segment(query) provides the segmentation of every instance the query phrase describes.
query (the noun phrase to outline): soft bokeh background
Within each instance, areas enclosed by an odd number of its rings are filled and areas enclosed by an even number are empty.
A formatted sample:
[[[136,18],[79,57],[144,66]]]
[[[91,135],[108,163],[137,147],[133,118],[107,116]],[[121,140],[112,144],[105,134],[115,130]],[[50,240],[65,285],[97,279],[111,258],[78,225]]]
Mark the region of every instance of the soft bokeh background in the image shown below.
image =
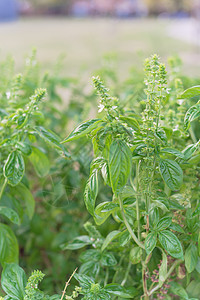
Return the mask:
[[[142,67],[142,60],[151,54],[158,53],[165,61],[168,56],[178,54],[184,62],[183,71],[187,74],[198,75],[200,63],[200,0],[194,0],[189,1],[179,0],[175,1],[171,0],[104,0],[41,0],[0,0],[0,54],[2,59],[10,53],[15,59],[18,70],[23,63],[24,57],[33,47],[37,48],[38,57],[42,62],[44,67],[52,65],[62,53],[66,57],[63,67],[64,72],[70,75],[79,75],[86,71],[87,77],[102,64],[102,59],[105,54],[112,53],[117,59],[117,68],[123,77],[127,76],[130,67],[134,65]]]

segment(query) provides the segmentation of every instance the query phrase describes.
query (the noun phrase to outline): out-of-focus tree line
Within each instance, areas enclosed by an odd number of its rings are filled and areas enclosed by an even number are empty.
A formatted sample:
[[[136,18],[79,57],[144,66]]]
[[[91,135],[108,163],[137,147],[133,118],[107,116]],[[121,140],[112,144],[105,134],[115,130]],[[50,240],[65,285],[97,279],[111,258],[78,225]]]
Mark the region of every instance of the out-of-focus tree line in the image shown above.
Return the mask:
[[[181,11],[191,12],[192,9],[195,1],[191,0],[190,1],[186,0],[144,0],[144,1],[148,8],[150,14],[158,14],[164,12],[172,13],[183,10]]]
[[[32,13],[53,13],[64,14],[68,13],[70,9],[70,5],[72,4],[72,0],[19,0],[21,7],[22,14],[23,13],[27,14]]]
[[[101,14],[105,14],[109,15],[116,14],[120,11],[128,16],[130,11],[130,15],[152,15],[169,14],[173,15],[179,12],[183,12],[189,15],[192,13],[196,6],[200,5],[200,0],[159,0],[104,0],[40,0],[19,0],[24,12],[41,13],[69,14],[74,12],[81,15]]]

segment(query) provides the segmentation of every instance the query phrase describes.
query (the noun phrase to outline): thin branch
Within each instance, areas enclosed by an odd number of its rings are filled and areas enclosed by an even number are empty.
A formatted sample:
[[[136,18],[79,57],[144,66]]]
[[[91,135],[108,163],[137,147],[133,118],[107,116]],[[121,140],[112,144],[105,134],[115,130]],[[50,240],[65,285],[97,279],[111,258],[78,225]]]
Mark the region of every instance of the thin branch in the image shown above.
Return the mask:
[[[147,256],[143,264],[142,269],[142,276],[143,286],[144,296],[143,294],[144,299],[148,299],[148,289],[146,277],[146,271],[147,265],[149,262],[152,256],[152,253],[151,253],[148,255]]]
[[[5,179],[0,192],[0,201],[1,199],[7,184],[7,178],[5,178]]]
[[[75,274],[78,268],[76,268],[72,274],[67,282],[66,281],[65,287],[63,291],[63,293],[61,299],[62,300],[63,300],[66,292],[67,288],[68,287],[71,280]]]
[[[121,199],[119,199],[121,211],[123,220],[124,220],[125,225],[131,236],[137,245],[143,249],[145,249],[144,244],[138,240],[137,236],[136,236],[126,218],[124,211],[123,205]]]
[[[150,296],[156,291],[161,288],[164,283],[168,277],[169,277],[176,267],[178,265],[184,260],[180,259],[174,262],[174,263],[169,270],[165,277],[165,280],[161,283],[163,284],[160,284],[156,285],[153,289],[149,291],[148,295]]]
[[[124,286],[128,278],[128,274],[129,275],[132,263],[130,262],[129,262],[125,275],[123,280],[121,284],[121,286]]]

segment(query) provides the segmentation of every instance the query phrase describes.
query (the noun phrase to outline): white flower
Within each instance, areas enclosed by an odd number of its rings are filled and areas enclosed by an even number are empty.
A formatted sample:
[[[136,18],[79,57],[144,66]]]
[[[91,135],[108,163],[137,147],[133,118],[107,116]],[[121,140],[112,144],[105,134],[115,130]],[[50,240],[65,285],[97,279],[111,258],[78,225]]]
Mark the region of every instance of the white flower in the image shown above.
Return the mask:
[[[99,113],[103,111],[104,107],[104,105],[103,104],[99,104],[98,108],[100,109],[98,111]]]
[[[7,99],[10,99],[11,94],[9,90],[8,92],[6,92]]]
[[[177,101],[179,105],[183,105],[182,104],[184,101],[185,100],[181,99]]]

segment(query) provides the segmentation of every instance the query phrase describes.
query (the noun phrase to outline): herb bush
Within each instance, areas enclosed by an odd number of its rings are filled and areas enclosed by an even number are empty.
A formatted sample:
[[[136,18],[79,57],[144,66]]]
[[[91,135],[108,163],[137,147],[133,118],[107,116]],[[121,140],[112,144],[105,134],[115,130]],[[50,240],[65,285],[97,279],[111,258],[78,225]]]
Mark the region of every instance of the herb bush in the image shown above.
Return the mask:
[[[94,219],[96,225],[102,225],[111,215],[116,223],[116,228],[105,237],[90,223],[84,224],[88,235],[75,238],[71,243],[62,246],[66,249],[77,249],[90,245],[92,249],[88,249],[79,256],[82,263],[79,272],[75,276],[81,287],[70,299],[76,298],[79,294],[84,295],[84,299],[110,299],[114,297],[137,299],[172,299],[175,295],[183,299],[189,299],[200,296],[192,289],[198,284],[199,274],[199,250],[198,246],[199,232],[199,173],[198,164],[200,160],[199,150],[199,142],[190,123],[196,120],[200,114],[199,102],[188,108],[188,99],[198,96],[200,92],[200,86],[193,87],[183,92],[182,81],[173,77],[170,83],[171,89],[167,87],[167,75],[165,67],[156,55],[145,61],[145,89],[146,99],[141,102],[142,112],[138,114],[137,109],[121,107],[119,101],[110,95],[108,90],[103,84],[99,77],[92,78],[100,99],[99,110],[101,118],[88,121],[76,127],[64,141],[69,143],[88,134],[93,144],[94,158],[90,167],[90,175],[85,188],[84,198],[87,209]],[[110,187],[110,200],[103,202],[98,196],[99,181]]]
[[[23,78],[35,77],[29,80],[29,84],[19,75],[12,81],[9,76],[4,77],[4,88],[1,92],[3,101],[1,116],[2,137],[1,142],[1,215],[6,218],[1,224],[0,259],[3,269],[1,280],[2,288],[7,295],[4,299],[125,299],[199,299],[200,290],[199,281],[200,274],[199,221],[199,165],[200,160],[199,143],[200,134],[198,119],[200,112],[198,97],[200,90],[198,85],[184,91],[184,87],[197,83],[178,74],[179,59],[170,59],[170,77],[164,66],[155,55],[145,61],[145,87],[138,78],[132,77],[122,85],[125,90],[121,93],[119,87],[117,83],[113,90],[121,101],[111,95],[98,76],[93,78],[94,85],[100,98],[99,118],[80,123],[62,143],[60,137],[69,120],[55,105],[52,100],[61,100],[56,92],[57,84],[70,85],[72,80],[45,77],[39,82],[35,64],[31,64],[36,73],[27,72]],[[34,240],[40,239],[39,245],[45,247],[44,242],[52,241],[47,227],[46,231],[47,237],[41,232],[41,228],[51,224],[51,219],[56,218],[53,223],[61,228],[52,234],[55,238],[56,247],[50,249],[56,253],[48,256],[57,263],[56,256],[60,254],[58,249],[67,250],[67,262],[76,257],[77,250],[86,247],[86,251],[78,252],[81,265],[73,275],[78,283],[70,297],[56,287],[50,288],[44,285],[45,293],[37,288],[44,275],[39,271],[34,271],[27,281],[24,271],[18,265],[18,245],[13,230],[17,232],[16,225],[9,227],[9,221],[17,224],[22,223],[20,236],[24,247],[30,233],[25,229],[31,225],[26,215],[30,218],[34,212],[34,201],[31,191],[34,187],[38,199],[47,199],[48,206],[38,203],[39,210],[31,222],[34,229]],[[58,185],[58,190],[71,184],[72,197],[78,198],[76,210],[72,204],[71,223],[78,229],[72,232],[72,241],[65,243],[63,236],[67,234],[70,221],[66,224],[65,209],[55,202],[55,192],[49,186],[48,173],[52,176]],[[87,222],[82,226],[87,217],[82,211],[81,195],[90,162],[90,172],[85,186],[84,199],[86,207],[95,222]],[[41,85],[47,88],[50,99],[48,109],[42,100],[46,90],[38,90],[30,97],[36,87]],[[72,92],[86,99],[89,106],[93,103],[94,94],[86,96],[80,93],[80,87]],[[115,73],[102,70],[103,75],[107,76],[113,83],[117,82]],[[36,174],[42,178],[42,185],[33,172],[30,162],[33,166]],[[49,214],[40,222],[40,214],[44,212]],[[78,181],[78,194],[74,196],[72,191],[77,188],[76,181]],[[74,238],[75,234],[85,230],[85,234]],[[58,292],[53,296],[48,296],[53,290]],[[70,104],[74,115],[73,101]],[[92,156],[90,140],[94,150]],[[23,200],[24,210],[19,204]],[[131,86],[135,86],[135,91],[131,91]],[[68,151],[64,146],[68,142]],[[31,241],[33,247],[38,244]],[[42,259],[46,260],[46,251]],[[84,118],[84,110],[80,117]],[[61,215],[62,221],[57,221]],[[61,264],[66,260],[61,258]],[[37,110],[40,106],[42,113]],[[37,249],[33,249],[37,256]],[[63,155],[58,157],[57,152]],[[35,268],[33,259],[32,268]]]
[[[35,51],[28,57],[22,74],[15,75],[13,59],[9,58],[1,64],[1,80],[2,84],[0,88],[1,98],[1,171],[0,175],[1,189],[1,210],[0,214],[1,228],[0,233],[1,237],[0,258],[2,266],[7,262],[18,262],[19,252],[22,266],[29,270],[36,268],[44,270],[48,277],[44,284],[45,290],[51,292],[62,289],[61,281],[66,274],[66,267],[70,275],[74,268],[73,261],[76,257],[72,260],[71,265],[66,263],[66,259],[60,250],[60,244],[69,240],[79,233],[81,227],[80,218],[86,221],[87,214],[83,211],[82,213],[77,210],[77,205],[81,208],[84,204],[79,200],[84,188],[86,177],[89,171],[88,159],[90,146],[78,144],[73,150],[79,152],[79,156],[74,155],[71,157],[66,149],[58,142],[62,141],[58,136],[73,118],[78,115],[77,122],[81,120],[85,113],[78,102],[74,101],[80,93],[76,88],[76,79],[59,76],[60,70],[60,63],[57,64],[51,73],[44,73],[36,59],[36,54]],[[69,108],[59,109],[62,102],[59,92],[60,88],[71,91],[71,99],[68,104]],[[12,182],[7,178],[6,161],[14,163],[10,174]],[[19,170],[14,169],[15,164],[20,163]],[[54,286],[48,285],[48,280],[54,281]],[[66,236],[66,231],[71,227],[70,234]],[[37,90],[41,86],[46,89]],[[76,164],[81,166],[77,169]],[[51,129],[57,133],[52,133]]]

